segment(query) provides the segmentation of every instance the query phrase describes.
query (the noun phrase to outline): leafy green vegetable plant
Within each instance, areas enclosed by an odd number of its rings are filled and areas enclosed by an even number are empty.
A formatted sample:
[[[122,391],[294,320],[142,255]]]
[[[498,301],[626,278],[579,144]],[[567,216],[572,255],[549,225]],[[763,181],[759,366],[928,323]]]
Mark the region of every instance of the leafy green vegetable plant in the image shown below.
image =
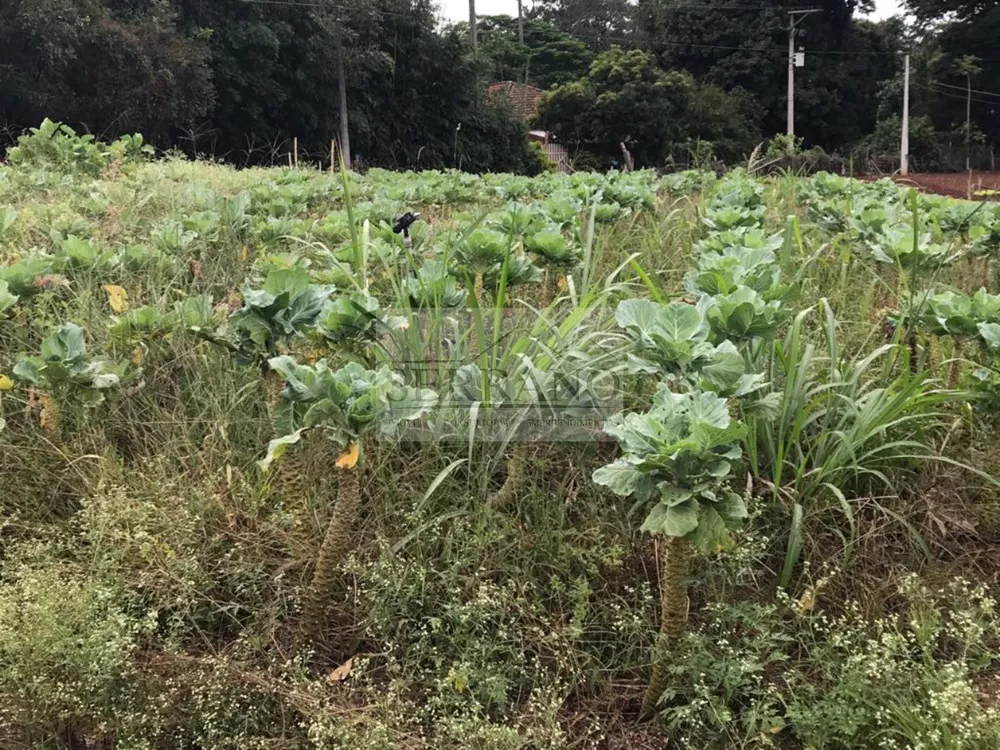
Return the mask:
[[[311,366],[297,364],[290,356],[270,359],[270,368],[285,380],[278,420],[289,433],[272,441],[261,466],[266,469],[309,430],[320,430],[341,454],[336,463],[340,478],[336,502],[331,512],[323,542],[318,553],[312,577],[303,597],[302,639],[305,643],[318,645],[322,638],[336,572],[353,548],[352,531],[360,505],[360,474],[359,461],[365,440],[374,433],[393,434],[400,423],[418,419],[437,403],[437,395],[431,390],[406,387],[399,376],[384,367],[377,370],[369,370],[357,363],[350,363],[337,370],[331,370],[324,359]]]
[[[84,329],[74,324],[68,323],[55,328],[42,342],[40,355],[22,358],[13,369],[14,378],[44,391],[42,418],[42,427],[58,438],[62,434],[61,406],[70,399],[87,406],[97,405],[104,400],[104,392],[119,385],[124,371],[124,366],[113,365],[101,359],[93,359],[87,356]]]
[[[665,689],[669,648],[683,632],[687,609],[686,574],[692,547],[703,555],[718,552],[732,546],[731,531],[740,526],[748,514],[742,498],[727,486],[735,464],[741,457],[740,442],[745,433],[744,427],[731,419],[727,401],[714,394],[702,392],[677,394],[663,386],[658,392],[648,413],[619,415],[606,423],[605,431],[619,441],[623,457],[593,473],[593,482],[607,487],[620,496],[632,498],[647,513],[642,530],[666,538],[660,568],[661,628],[652,677],[643,703],[644,714],[652,715]]]

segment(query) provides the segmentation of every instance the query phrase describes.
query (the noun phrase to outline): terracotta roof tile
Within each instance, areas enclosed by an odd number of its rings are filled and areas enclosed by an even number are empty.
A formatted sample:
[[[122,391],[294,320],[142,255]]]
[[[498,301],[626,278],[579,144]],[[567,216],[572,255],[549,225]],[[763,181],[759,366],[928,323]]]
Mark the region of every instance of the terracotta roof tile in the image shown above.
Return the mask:
[[[488,87],[488,94],[493,95],[501,93],[506,95],[509,100],[513,110],[521,119],[526,120],[535,113],[538,100],[544,92],[536,87],[512,81],[505,81],[492,84]]]

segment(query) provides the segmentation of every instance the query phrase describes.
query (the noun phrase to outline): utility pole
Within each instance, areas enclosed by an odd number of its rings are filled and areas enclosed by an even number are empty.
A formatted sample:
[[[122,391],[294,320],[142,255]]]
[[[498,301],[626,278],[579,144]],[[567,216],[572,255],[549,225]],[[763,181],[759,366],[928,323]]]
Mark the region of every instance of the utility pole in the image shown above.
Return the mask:
[[[347,170],[351,170],[351,152],[349,130],[345,67],[344,60],[343,33],[343,21],[341,20],[338,25],[337,42],[337,67],[340,113],[340,141],[341,157]]]
[[[902,176],[908,176],[909,132],[909,96],[910,74],[910,57],[908,53],[905,57],[902,121],[901,150],[901,163],[900,172]]]
[[[518,31],[519,43],[525,54],[525,66],[523,83],[528,84],[528,80],[530,64],[530,55],[525,48],[524,43],[523,5],[523,0],[518,0]]]
[[[470,39],[473,49],[477,49],[478,45],[477,24],[475,0],[469,0],[469,23]]]
[[[794,44],[796,28],[807,15],[820,9],[804,9],[800,10],[789,11],[788,71],[787,114],[787,133],[791,141],[794,137],[794,94],[796,57]]]

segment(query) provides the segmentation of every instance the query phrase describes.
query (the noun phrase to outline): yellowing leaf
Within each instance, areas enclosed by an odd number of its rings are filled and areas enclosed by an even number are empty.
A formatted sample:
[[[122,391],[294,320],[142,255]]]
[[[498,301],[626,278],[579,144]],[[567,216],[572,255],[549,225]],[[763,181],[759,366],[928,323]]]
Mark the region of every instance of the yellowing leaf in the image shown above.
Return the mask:
[[[328,674],[325,681],[330,684],[343,681],[351,674],[353,663],[353,657],[352,657]]]
[[[829,579],[825,577],[818,580],[814,587],[808,587],[796,604],[796,608],[800,614],[806,614],[813,611],[817,603],[819,593],[826,585]]]
[[[249,254],[249,250],[247,246],[243,246],[240,251],[240,257],[241,261],[247,261]]]
[[[15,386],[14,382],[11,378],[6,375],[0,374],[0,392],[8,391],[12,391]]]
[[[125,289],[121,286],[109,284],[104,284],[103,289],[107,292],[110,307],[117,314],[121,314],[127,312],[129,308],[128,295]]]
[[[338,458],[335,464],[338,469],[351,469],[355,468],[359,459],[359,445],[356,443],[351,443],[348,447]]]
[[[141,366],[143,364],[145,353],[143,348],[140,345],[133,350],[131,358],[131,362],[137,367]]]

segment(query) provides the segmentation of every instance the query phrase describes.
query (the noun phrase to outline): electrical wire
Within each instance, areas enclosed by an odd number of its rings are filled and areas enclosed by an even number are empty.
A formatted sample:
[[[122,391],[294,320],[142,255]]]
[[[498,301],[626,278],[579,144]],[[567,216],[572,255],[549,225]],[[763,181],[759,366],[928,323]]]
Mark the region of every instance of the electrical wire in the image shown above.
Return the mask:
[[[917,83],[911,82],[911,86],[920,89],[933,93],[937,95],[955,99],[965,101],[970,97],[934,88]],[[996,106],[1000,106],[1000,101],[982,99],[975,97],[971,97],[971,101]]]
[[[967,87],[954,85],[936,81],[932,85],[945,87],[959,90],[963,92],[969,91],[976,93],[992,96],[1000,97],[1000,93],[976,89],[968,89]]]

